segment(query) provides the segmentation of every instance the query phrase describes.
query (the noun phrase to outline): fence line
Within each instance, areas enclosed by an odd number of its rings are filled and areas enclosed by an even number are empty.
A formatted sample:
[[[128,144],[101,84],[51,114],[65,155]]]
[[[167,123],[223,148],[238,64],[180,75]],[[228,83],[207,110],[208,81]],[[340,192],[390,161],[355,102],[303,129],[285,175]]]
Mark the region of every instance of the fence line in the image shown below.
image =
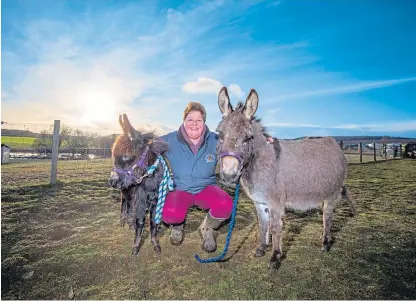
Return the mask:
[[[102,129],[87,127],[77,127],[61,124],[59,120],[56,120],[54,126],[50,124],[2,124],[2,155],[3,153],[3,143],[11,147],[10,154],[10,162],[33,162],[34,160],[46,162],[51,162],[51,184],[56,183],[56,176],[59,169],[59,161],[65,160],[70,161],[84,162],[99,159],[111,159],[111,147],[115,139],[118,134],[117,130]],[[374,162],[382,160],[395,159],[399,159],[405,156],[416,156],[416,141],[412,141],[401,139],[386,141],[382,143],[369,140],[339,141],[340,146],[350,163],[355,163]]]

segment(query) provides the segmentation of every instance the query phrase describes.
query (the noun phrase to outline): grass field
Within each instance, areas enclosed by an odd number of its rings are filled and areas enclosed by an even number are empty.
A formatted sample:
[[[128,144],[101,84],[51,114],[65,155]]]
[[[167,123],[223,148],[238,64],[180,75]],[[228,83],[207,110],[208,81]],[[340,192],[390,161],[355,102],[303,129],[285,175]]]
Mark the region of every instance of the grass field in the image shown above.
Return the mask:
[[[167,230],[160,237],[162,256],[156,256],[148,237],[137,258],[130,255],[134,231],[118,226],[118,192],[106,185],[111,165],[109,161],[61,162],[58,174],[60,182],[54,187],[47,185],[50,165],[46,162],[2,165],[2,209],[1,218],[2,284],[1,293],[3,299],[67,299],[72,288],[76,299],[415,299],[416,251],[416,160],[394,160],[385,162],[356,165],[351,165],[347,182],[357,203],[358,216],[351,218],[349,207],[343,201],[337,206],[333,229],[334,245],[329,253],[320,252],[321,214],[317,209],[306,213],[290,212],[286,215],[283,242],[285,257],[278,271],[268,271],[267,266],[270,250],[263,258],[254,258],[252,254],[258,241],[258,234],[255,209],[243,194],[240,198],[236,223],[227,257],[232,258],[224,263],[200,264],[192,257],[197,253],[204,258],[215,256],[203,253],[200,248],[200,239],[197,229],[205,214],[195,209],[189,212],[185,242],[179,247],[170,246]],[[219,239],[219,252],[223,247],[228,226],[221,228]]]
[[[14,148],[31,148],[36,138],[32,137],[27,137],[7,136],[2,136],[1,139],[1,143],[3,143],[7,145],[13,149]]]

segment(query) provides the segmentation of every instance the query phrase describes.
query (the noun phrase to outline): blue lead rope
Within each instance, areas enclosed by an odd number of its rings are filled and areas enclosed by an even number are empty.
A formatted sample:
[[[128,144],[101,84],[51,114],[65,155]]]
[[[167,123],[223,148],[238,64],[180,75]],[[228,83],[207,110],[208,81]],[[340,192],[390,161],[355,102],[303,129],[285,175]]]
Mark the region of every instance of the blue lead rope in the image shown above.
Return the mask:
[[[227,235],[225,246],[222,252],[219,256],[207,259],[201,259],[197,253],[194,257],[198,262],[203,263],[210,263],[218,261],[223,259],[225,256],[228,250],[229,246],[235,221],[236,210],[239,196],[240,183],[237,183],[235,191],[235,195],[233,205],[233,207],[231,219]]]
[[[150,166],[147,172],[149,175],[153,174],[157,167],[160,161],[163,167],[163,177],[162,181],[159,186],[158,194],[158,198],[154,220],[156,224],[160,224],[161,221],[163,208],[164,206],[167,193],[167,190],[172,191],[173,189],[173,181],[170,175],[169,170],[166,163],[164,159],[161,155],[159,155],[156,160],[154,164]]]

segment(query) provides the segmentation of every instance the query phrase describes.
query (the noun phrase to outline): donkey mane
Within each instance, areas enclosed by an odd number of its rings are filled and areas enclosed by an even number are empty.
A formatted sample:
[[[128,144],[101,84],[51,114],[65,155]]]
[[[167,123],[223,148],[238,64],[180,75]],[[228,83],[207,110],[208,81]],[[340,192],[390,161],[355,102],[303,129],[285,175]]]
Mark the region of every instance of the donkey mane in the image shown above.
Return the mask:
[[[117,156],[128,155],[134,155],[138,151],[133,142],[128,136],[124,134],[120,134],[116,139],[113,145],[112,149],[112,153],[113,157]],[[144,144],[149,144],[151,152],[153,152],[157,156],[168,150],[167,149],[167,144],[153,133],[146,133],[137,131],[140,135],[140,141]]]

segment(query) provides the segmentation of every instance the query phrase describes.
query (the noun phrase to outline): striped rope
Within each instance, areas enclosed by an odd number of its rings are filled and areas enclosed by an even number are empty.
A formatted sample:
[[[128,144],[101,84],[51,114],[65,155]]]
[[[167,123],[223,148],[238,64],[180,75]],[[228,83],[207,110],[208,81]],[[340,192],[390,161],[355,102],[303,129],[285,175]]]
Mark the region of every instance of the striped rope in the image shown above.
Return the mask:
[[[170,175],[168,167],[164,159],[160,154],[153,165],[149,167],[147,173],[150,175],[152,175],[156,169],[159,163],[161,163],[163,167],[163,177],[162,181],[159,186],[158,195],[158,199],[156,207],[156,211],[155,215],[154,220],[156,224],[160,224],[162,215],[163,208],[164,206],[167,193],[167,190],[172,191],[173,189],[173,180]]]

